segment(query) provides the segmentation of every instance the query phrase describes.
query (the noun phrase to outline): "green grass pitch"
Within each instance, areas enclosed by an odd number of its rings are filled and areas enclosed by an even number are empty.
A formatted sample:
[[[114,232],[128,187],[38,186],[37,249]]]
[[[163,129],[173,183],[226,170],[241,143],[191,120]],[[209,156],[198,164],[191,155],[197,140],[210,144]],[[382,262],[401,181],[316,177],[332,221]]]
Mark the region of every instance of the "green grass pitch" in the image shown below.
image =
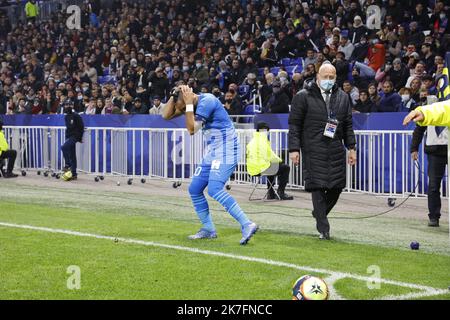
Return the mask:
[[[408,250],[337,240],[323,242],[310,235],[263,228],[247,246],[239,246],[240,231],[230,217],[217,215],[219,239],[199,242],[188,241],[186,236],[196,231],[199,227],[191,208],[184,209],[162,204],[152,204],[150,200],[165,200],[188,204],[188,199],[159,196],[148,197],[149,202],[141,201],[142,197],[125,194],[109,192],[110,200],[102,194],[88,193],[76,189],[69,192],[52,187],[42,190],[15,185],[2,185],[0,189],[4,196],[0,210],[0,223],[67,230],[112,237],[103,239],[67,234],[0,225],[0,299],[275,299],[290,300],[292,283],[303,274],[312,274],[325,278],[345,272],[346,276],[332,284],[337,297],[351,299],[375,299],[408,295],[412,298],[424,291],[420,285],[445,291],[450,284],[450,255]],[[368,289],[366,281],[357,278],[372,276],[367,271],[369,266],[378,266],[382,277],[396,283],[380,283],[379,289]],[[72,290],[67,287],[69,266],[79,266],[81,288]],[[416,297],[422,299],[450,299],[450,292]],[[143,244],[112,241],[113,238],[141,240]],[[256,258],[261,260],[247,261],[241,258]],[[204,251],[194,253],[192,248]],[[318,272],[312,272],[309,268],[316,268]],[[179,246],[174,248],[162,245]]]

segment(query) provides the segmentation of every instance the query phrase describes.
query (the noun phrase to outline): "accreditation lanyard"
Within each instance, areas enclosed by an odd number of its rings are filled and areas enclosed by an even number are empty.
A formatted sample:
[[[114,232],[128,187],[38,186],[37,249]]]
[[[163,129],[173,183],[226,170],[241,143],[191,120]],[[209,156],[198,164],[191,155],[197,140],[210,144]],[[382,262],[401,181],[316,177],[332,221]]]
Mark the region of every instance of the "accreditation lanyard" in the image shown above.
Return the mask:
[[[327,123],[324,130],[324,136],[332,139],[335,137],[339,122],[336,118],[336,117],[333,113],[330,106],[330,100],[331,92],[326,92],[326,97],[325,101],[327,112],[328,118]]]

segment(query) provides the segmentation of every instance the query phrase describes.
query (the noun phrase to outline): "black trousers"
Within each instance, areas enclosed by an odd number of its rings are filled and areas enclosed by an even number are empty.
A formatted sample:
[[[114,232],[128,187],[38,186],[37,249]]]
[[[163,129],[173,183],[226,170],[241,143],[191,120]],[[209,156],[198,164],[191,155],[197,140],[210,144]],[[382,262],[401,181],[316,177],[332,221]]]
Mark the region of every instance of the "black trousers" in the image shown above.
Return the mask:
[[[277,173],[275,175],[269,176],[267,177],[268,181],[273,185],[276,176],[277,178],[278,176],[278,193],[281,194],[285,192],[285,189],[289,179],[290,169],[288,165],[280,163],[278,169]],[[268,182],[268,188],[271,189],[270,185]],[[270,193],[274,190],[269,190]]]
[[[3,151],[0,156],[0,161],[3,160],[8,160],[7,171],[7,173],[12,173],[17,155],[17,154],[16,150],[6,150],[8,151]]]
[[[429,219],[440,219],[441,213],[441,195],[440,191],[441,185],[442,180],[445,173],[445,169],[447,164],[447,157],[437,156],[429,154],[428,157],[428,175],[429,179],[428,186],[428,197]]]
[[[76,145],[77,141],[73,138],[68,138],[64,144],[61,148],[63,153],[66,168],[71,168],[71,172],[74,177],[77,176],[77,164],[76,149]]]
[[[313,213],[314,218],[315,216],[317,230],[321,233],[329,233],[330,227],[327,216],[336,204],[342,192],[342,189],[320,189],[312,191]]]

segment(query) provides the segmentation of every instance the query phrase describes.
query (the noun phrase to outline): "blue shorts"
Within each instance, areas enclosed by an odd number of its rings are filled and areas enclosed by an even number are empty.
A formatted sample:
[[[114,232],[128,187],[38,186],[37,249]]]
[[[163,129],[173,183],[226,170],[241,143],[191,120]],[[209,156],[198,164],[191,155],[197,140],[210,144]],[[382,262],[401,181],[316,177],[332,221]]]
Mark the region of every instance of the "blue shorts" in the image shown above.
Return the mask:
[[[209,181],[217,181],[226,184],[230,177],[233,173],[237,165],[237,162],[233,163],[222,163],[221,159],[216,159],[206,156],[201,165],[196,168],[193,179],[199,179],[206,182]]]

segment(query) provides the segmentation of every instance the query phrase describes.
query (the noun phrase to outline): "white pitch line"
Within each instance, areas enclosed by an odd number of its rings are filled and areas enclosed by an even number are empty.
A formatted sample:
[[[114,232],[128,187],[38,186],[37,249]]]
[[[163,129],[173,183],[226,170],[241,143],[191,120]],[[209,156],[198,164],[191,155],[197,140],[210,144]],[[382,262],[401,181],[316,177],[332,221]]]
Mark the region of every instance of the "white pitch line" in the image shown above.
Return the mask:
[[[0,226],[38,231],[76,236],[115,241],[132,244],[177,250],[182,251],[205,255],[223,257],[237,260],[253,262],[269,265],[316,273],[329,274],[334,278],[350,278],[367,282],[373,281],[373,277],[362,276],[349,273],[338,272],[330,270],[298,265],[269,259],[250,257],[221,252],[200,249],[175,245],[166,244],[149,241],[100,235],[75,231],[62,229],[57,229],[51,228],[0,222]],[[424,292],[414,293],[398,296],[388,296],[383,298],[395,299],[404,298],[412,299],[422,297],[440,295],[449,292],[446,290],[420,285],[384,279],[379,279],[380,283],[388,284],[425,291]]]

